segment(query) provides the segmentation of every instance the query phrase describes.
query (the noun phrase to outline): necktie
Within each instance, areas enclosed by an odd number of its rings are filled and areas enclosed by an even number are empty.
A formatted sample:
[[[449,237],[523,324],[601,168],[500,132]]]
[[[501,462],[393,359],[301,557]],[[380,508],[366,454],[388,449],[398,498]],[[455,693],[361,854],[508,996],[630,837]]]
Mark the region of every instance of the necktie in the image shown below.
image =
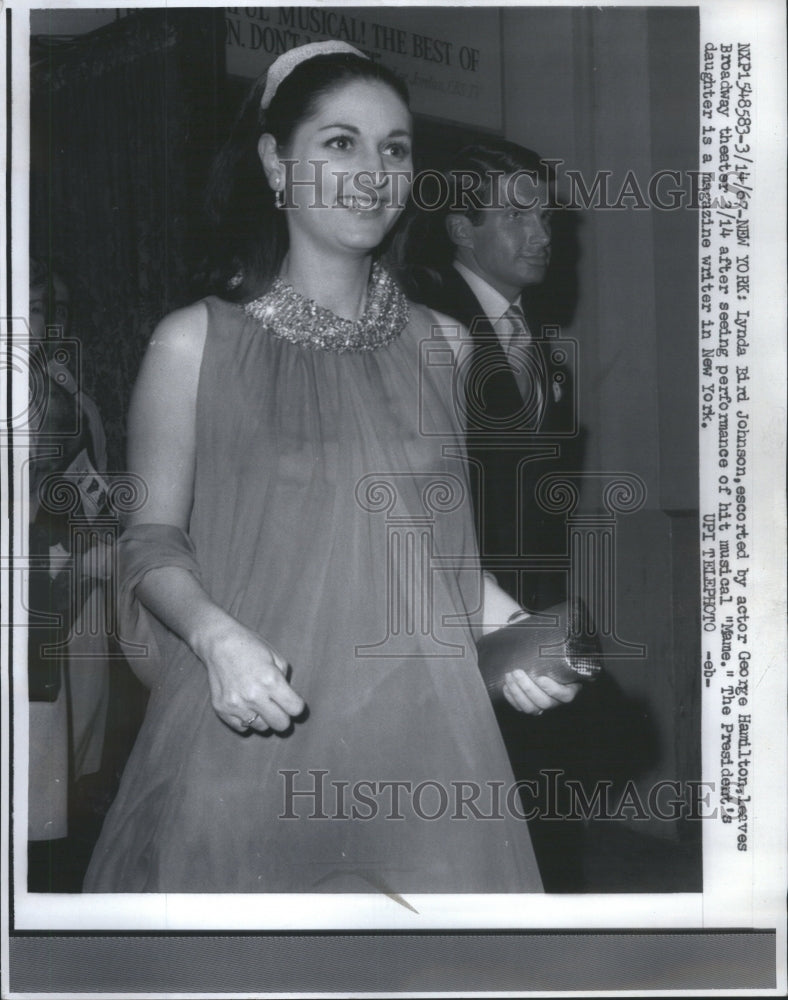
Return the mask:
[[[517,353],[518,347],[523,347],[526,342],[531,340],[522,308],[518,303],[511,303],[501,318],[499,331],[503,338],[502,342],[508,358]]]
[[[545,372],[541,353],[533,343],[521,306],[517,303],[511,303],[497,324],[496,328],[524,404],[526,415],[526,423],[534,430],[540,425],[544,401],[544,392]]]

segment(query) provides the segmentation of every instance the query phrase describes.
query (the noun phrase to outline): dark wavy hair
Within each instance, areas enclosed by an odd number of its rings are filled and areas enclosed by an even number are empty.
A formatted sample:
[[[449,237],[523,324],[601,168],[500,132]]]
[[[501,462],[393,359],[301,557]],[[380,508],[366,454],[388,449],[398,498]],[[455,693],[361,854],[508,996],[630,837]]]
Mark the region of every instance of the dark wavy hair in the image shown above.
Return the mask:
[[[452,265],[456,249],[447,231],[446,220],[451,212],[466,214],[474,226],[482,223],[485,202],[489,200],[495,177],[524,173],[545,184],[552,195],[555,179],[554,168],[542,159],[538,153],[507,140],[492,139],[463,147],[438,171],[425,175],[419,186],[419,204],[435,207],[423,208],[411,201],[406,211],[406,216],[391,249],[390,258],[392,266],[408,294],[417,301],[423,301],[423,290],[440,281],[440,274]],[[473,185],[466,183],[469,177],[473,178]]]
[[[200,278],[203,288],[230,301],[246,301],[263,293],[279,271],[289,245],[285,213],[274,208],[274,195],[267,182],[257,149],[260,136],[268,132],[276,139],[279,149],[286,151],[297,127],[316,113],[319,101],[334,90],[357,80],[383,83],[392,89],[408,107],[409,97],[406,85],[393,71],[371,60],[347,52],[316,56],[298,65],[280,84],[268,108],[263,112],[259,106],[265,88],[266,74],[257,80],[243,104],[229,137],[214,162],[206,192],[208,250]]]

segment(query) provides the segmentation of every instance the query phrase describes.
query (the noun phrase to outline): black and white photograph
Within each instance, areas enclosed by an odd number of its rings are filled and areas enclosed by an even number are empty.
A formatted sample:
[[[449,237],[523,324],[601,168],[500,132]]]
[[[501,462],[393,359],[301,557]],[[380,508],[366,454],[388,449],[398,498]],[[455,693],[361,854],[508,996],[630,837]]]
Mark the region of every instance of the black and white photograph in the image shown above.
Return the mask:
[[[108,6],[7,1],[2,11],[6,127],[2,481],[2,996],[353,996],[786,994],[785,186],[785,10],[772,0],[647,4]]]

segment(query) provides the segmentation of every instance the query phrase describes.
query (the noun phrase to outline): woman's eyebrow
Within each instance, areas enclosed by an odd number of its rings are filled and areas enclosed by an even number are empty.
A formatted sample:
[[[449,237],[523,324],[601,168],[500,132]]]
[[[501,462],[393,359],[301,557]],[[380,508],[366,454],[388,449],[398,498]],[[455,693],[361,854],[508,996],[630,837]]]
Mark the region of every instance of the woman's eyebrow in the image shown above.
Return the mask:
[[[356,126],[347,123],[336,122],[318,128],[318,132],[334,129],[342,129],[356,134],[360,134],[360,129]],[[405,129],[393,129],[388,135],[388,137],[398,137],[403,136],[409,138],[411,134],[409,130]]]
[[[360,130],[356,126],[340,122],[336,122],[322,127],[317,130],[321,132],[323,131],[337,128],[359,134]]]

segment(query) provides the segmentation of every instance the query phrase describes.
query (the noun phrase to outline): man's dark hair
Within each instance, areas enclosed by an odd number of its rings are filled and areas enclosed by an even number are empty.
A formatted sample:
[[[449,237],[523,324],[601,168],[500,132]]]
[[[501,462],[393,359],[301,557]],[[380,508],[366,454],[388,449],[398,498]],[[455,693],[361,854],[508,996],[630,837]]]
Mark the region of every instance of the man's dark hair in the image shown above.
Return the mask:
[[[448,184],[449,198],[443,218],[450,212],[457,211],[464,212],[476,226],[480,223],[485,206],[491,206],[495,177],[518,175],[527,175],[535,182],[541,182],[547,186],[550,196],[555,170],[534,151],[505,140],[498,140],[494,142],[466,146],[452,159],[451,163],[443,172]]]

